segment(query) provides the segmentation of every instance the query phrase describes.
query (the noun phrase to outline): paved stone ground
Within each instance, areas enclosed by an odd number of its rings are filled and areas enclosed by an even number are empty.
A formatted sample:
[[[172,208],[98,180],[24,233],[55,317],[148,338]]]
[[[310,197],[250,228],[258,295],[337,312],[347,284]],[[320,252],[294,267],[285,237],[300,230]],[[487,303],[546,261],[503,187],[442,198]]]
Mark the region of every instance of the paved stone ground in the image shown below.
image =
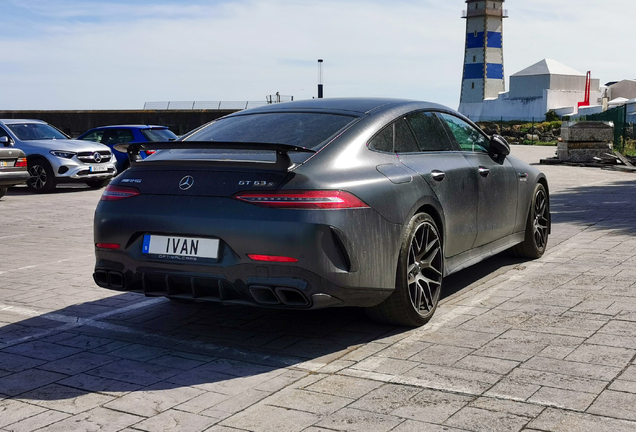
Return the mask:
[[[414,330],[373,324],[357,309],[337,309],[309,312],[289,312],[209,305],[182,305],[132,294],[119,294],[96,287],[92,281],[92,213],[101,192],[69,187],[51,195],[37,196],[15,187],[0,203],[0,373],[0,431],[252,431],[256,432],[393,431],[635,431],[636,425],[636,175],[588,168],[544,166],[551,184],[554,225],[548,251],[540,261],[516,261],[502,254],[446,279],[445,297],[431,323]],[[530,163],[551,155],[555,148],[515,147],[512,152]]]

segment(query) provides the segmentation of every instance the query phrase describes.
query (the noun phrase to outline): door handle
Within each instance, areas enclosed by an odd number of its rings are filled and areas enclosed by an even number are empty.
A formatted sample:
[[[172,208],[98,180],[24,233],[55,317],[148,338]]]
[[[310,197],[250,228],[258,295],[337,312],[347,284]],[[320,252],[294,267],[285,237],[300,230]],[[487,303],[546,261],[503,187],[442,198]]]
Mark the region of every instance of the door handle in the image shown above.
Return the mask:
[[[489,175],[490,171],[488,168],[481,166],[480,166],[478,170],[480,175],[484,177],[486,177]]]
[[[437,182],[444,180],[445,176],[445,173],[441,171],[437,170],[433,170],[431,173],[431,175],[435,181],[439,181]]]

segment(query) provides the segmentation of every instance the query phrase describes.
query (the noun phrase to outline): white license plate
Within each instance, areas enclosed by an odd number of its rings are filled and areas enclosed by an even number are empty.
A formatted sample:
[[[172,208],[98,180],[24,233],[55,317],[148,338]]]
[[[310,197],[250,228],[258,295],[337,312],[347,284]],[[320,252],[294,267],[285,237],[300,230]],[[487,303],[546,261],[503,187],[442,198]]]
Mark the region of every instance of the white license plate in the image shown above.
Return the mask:
[[[4,161],[0,161],[0,168],[9,166],[8,163],[9,162]]]
[[[90,172],[106,172],[108,169],[108,167],[106,166],[91,166],[90,168]]]
[[[142,252],[146,254],[151,254],[169,256],[191,257],[216,259],[218,258],[219,240],[217,239],[197,238],[169,236],[145,235],[143,243]]]

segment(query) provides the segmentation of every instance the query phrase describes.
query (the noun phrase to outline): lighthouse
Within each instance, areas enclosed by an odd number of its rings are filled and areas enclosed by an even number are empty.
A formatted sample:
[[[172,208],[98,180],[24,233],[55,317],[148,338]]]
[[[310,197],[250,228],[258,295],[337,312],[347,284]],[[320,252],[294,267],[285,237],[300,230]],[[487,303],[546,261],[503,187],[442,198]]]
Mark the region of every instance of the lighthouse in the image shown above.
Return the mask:
[[[480,103],[485,99],[497,98],[499,93],[505,91],[505,86],[503,60],[503,19],[508,17],[507,12],[503,7],[504,0],[466,0],[467,8],[463,13],[463,17],[466,21],[466,37],[464,66],[460,102],[460,112],[463,104]]]

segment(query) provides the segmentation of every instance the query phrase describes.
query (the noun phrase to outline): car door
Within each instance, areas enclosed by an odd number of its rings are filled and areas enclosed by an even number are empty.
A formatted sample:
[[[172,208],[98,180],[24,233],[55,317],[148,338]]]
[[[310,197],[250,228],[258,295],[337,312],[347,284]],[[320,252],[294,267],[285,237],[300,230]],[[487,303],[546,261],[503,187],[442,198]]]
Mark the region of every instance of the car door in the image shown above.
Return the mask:
[[[407,115],[395,122],[395,149],[401,163],[422,176],[434,192],[443,209],[445,230],[445,257],[452,257],[468,250],[472,247],[477,234],[477,201],[478,187],[476,179],[472,174],[472,166],[454,146],[440,121],[433,112],[420,111]]]
[[[439,113],[440,117],[444,120],[448,130],[461,150],[462,154],[472,167],[473,171],[473,177],[478,180],[477,236],[473,247],[478,247],[495,241],[513,233],[516,219],[519,180],[515,171],[510,162],[504,158],[495,157],[490,150],[489,140],[485,134],[471,124],[456,116],[446,113]]]

